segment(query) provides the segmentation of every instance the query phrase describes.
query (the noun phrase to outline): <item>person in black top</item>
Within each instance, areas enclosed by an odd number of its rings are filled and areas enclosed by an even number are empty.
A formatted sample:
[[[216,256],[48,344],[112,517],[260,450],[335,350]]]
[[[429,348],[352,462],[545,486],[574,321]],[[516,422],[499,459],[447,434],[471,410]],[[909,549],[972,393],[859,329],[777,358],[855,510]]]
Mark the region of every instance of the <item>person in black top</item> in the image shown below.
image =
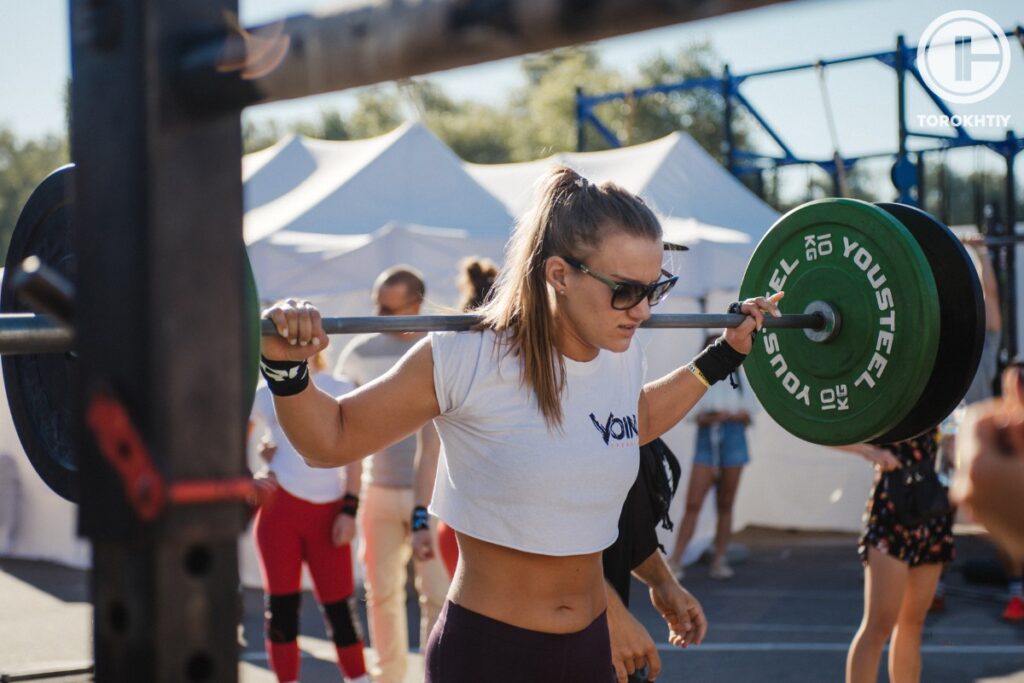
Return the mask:
[[[677,581],[667,563],[655,531],[659,522],[668,530],[672,529],[668,508],[679,481],[681,470],[678,461],[660,438],[640,448],[640,465],[637,477],[625,500],[618,524],[619,534],[615,543],[602,553],[605,580],[612,590],[608,592],[608,613],[613,659],[618,680],[623,683],[639,683],[656,678],[662,666],[651,634],[628,612],[630,576],[635,575],[649,587],[652,603],[669,624],[675,617],[675,611],[686,604],[683,595],[700,605]],[[700,643],[706,633],[707,622],[701,610],[697,636],[689,643],[675,635],[670,635],[670,643],[681,647]]]

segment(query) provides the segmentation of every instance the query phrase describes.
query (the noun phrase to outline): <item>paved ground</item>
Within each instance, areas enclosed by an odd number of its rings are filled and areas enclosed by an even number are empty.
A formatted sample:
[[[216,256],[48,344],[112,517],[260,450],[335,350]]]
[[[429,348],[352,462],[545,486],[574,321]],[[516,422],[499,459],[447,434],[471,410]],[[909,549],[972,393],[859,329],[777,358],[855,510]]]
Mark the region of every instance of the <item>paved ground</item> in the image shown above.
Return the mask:
[[[751,529],[739,536],[750,552],[748,560],[737,567],[737,578],[728,584],[709,580],[706,565],[690,568],[686,584],[702,600],[712,626],[704,645],[684,651],[661,646],[664,668],[661,683],[731,683],[735,682],[816,683],[841,680],[846,647],[860,619],[862,578],[852,536],[844,534],[803,534]],[[71,667],[89,662],[91,606],[86,601],[86,573],[42,563],[0,559],[0,674]],[[959,559],[948,574],[949,594],[946,613],[930,618],[924,645],[924,683],[957,683],[972,681],[1024,683],[1024,625],[1008,625],[998,619],[1003,603],[1002,587],[966,582],[963,571],[993,557],[983,540],[977,538],[959,539]],[[340,677],[314,603],[306,595],[300,644],[304,653],[302,678],[306,683],[339,682]],[[274,679],[267,669],[261,634],[261,594],[246,590],[243,636],[247,643],[240,657],[241,680],[247,683],[271,683]],[[659,641],[664,641],[663,629],[640,586],[635,584],[632,599],[634,610]],[[414,658],[408,681],[419,681],[418,656]],[[410,601],[410,612],[415,619],[416,603]],[[416,647],[416,634],[409,638]]]

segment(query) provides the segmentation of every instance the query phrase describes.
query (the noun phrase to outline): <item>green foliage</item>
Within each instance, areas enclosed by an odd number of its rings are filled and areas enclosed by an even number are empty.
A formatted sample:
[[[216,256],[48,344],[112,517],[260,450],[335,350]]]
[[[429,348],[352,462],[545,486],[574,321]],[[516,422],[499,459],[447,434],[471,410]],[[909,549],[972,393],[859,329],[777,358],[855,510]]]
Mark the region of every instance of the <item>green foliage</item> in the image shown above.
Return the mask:
[[[725,162],[724,127],[725,101],[720,92],[705,88],[697,88],[687,91],[654,95],[635,100],[630,104],[634,109],[630,117],[627,139],[633,144],[659,138],[678,130],[686,131],[720,162]],[[681,48],[675,55],[669,56],[659,53],[640,65],[638,87],[648,87],[660,84],[670,84],[692,79],[722,76],[724,66],[709,44],[705,42]],[[740,148],[749,148],[748,141],[751,118],[742,108],[734,107],[732,124],[734,144]]]
[[[47,136],[37,140],[19,141],[10,129],[0,128],[0,259],[6,259],[8,245],[21,209],[36,186],[52,171],[68,162],[68,153],[66,139],[56,136]]]
[[[591,46],[579,46],[535,55],[523,60],[523,69],[527,84],[512,93],[508,104],[515,128],[506,133],[510,140],[510,161],[526,161],[576,149],[575,94],[577,86],[588,92],[603,92],[625,88],[624,78],[617,72],[602,65]],[[618,133],[623,132],[625,119],[623,107],[605,107],[602,112],[605,123]],[[605,149],[608,145],[602,140],[590,145],[589,149]]]
[[[988,170],[977,170],[965,175],[959,174],[940,163],[932,163],[925,166],[925,202],[927,210],[951,225],[982,225],[984,207],[989,204],[995,209],[997,218],[1001,220],[1006,214],[1005,173]],[[1024,187],[1017,190],[1018,205],[1016,209],[1016,221],[1024,221]]]

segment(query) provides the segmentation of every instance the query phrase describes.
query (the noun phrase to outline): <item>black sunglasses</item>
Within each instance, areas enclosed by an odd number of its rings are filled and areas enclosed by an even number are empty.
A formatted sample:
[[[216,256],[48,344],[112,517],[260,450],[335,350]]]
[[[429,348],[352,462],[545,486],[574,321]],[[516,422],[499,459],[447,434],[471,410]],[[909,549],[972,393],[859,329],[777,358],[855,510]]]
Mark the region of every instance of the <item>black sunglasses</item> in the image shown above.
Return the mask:
[[[612,291],[611,305],[614,310],[628,310],[639,304],[646,298],[651,307],[656,306],[665,298],[678,281],[678,277],[662,269],[660,273],[668,279],[652,284],[645,284],[634,282],[623,282],[614,280],[608,276],[594,271],[581,262],[570,257],[562,257],[566,262],[573,267],[607,285]]]

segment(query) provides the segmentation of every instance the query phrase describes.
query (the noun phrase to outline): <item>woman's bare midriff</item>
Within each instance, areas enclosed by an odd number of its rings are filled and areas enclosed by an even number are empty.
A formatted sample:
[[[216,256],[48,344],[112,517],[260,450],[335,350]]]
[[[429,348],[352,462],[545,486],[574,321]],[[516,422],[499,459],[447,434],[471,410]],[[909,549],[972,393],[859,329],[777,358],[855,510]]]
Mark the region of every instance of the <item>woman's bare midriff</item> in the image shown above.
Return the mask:
[[[532,554],[493,544],[458,533],[460,556],[449,597],[455,603],[464,608],[514,626],[547,633],[573,633],[584,629],[606,610],[606,598],[600,553],[560,557]]]

